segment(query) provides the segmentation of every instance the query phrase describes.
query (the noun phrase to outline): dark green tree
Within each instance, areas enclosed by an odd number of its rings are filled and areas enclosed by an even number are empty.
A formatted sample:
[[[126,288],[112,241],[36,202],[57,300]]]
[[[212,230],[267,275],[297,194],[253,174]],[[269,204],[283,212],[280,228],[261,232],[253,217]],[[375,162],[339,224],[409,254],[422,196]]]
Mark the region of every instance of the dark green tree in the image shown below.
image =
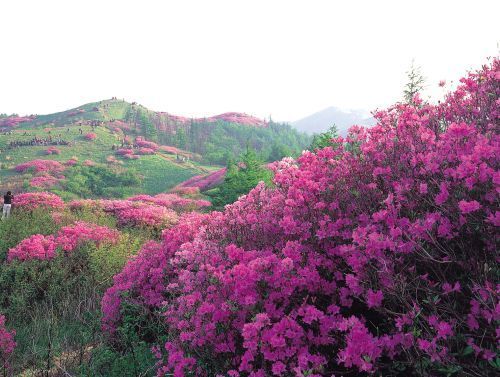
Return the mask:
[[[334,146],[334,144],[331,140],[338,137],[338,130],[336,126],[337,125],[332,125],[326,132],[319,134],[314,135],[313,140],[309,148],[309,150],[313,151],[317,149],[321,149],[326,147],[329,146]]]
[[[228,163],[226,176],[223,183],[210,194],[214,207],[220,209],[225,205],[235,202],[239,196],[246,194],[262,180],[267,184],[271,184],[272,173],[263,166],[263,161],[259,159],[254,149],[247,147],[246,151],[241,155],[238,163],[230,159]]]

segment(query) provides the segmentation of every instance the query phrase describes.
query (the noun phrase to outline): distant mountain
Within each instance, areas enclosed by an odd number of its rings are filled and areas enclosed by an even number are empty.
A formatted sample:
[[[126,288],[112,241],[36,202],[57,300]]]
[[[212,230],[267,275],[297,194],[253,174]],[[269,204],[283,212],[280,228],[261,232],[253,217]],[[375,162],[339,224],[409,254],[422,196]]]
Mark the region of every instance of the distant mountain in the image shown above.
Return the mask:
[[[320,133],[325,131],[335,124],[339,130],[339,134],[343,136],[347,135],[347,130],[353,125],[357,125],[370,126],[375,124],[375,121],[368,112],[361,110],[353,110],[347,111],[334,107],[329,107],[299,120],[292,122],[291,125],[298,130],[304,132],[311,134],[316,133]]]

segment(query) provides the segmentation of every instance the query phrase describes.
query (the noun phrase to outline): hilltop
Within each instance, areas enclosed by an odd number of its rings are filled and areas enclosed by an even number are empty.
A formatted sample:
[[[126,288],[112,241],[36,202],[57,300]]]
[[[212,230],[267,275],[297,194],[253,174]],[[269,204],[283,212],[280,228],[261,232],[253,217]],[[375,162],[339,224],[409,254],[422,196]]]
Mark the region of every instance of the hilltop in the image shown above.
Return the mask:
[[[297,155],[309,142],[309,137],[294,130],[288,125],[265,121],[246,114],[231,112],[204,118],[189,118],[151,110],[136,103],[113,98],[108,100],[90,103],[53,114],[21,116],[0,115],[0,190],[29,191],[39,189],[49,189],[66,197],[107,196],[120,197],[136,193],[156,194],[167,191],[193,177],[202,177],[219,170],[239,155],[249,146],[256,150],[264,161],[273,161],[289,155]],[[51,161],[56,161],[66,167],[57,172],[37,171],[33,167],[19,170],[19,165],[30,162],[43,165]],[[120,178],[128,174],[136,177],[125,186]],[[94,181],[94,186],[105,186],[92,191],[84,188]]]
[[[266,161],[276,160],[286,155],[299,153],[310,141],[309,137],[286,124],[263,120],[244,113],[230,112],[204,118],[189,118],[164,112],[154,111],[134,102],[129,102],[114,98],[83,105],[57,113],[24,117],[15,116],[0,118],[0,132],[10,131],[14,129],[22,130],[58,127],[102,126],[126,136],[136,137],[141,136],[151,141],[185,150],[202,156],[204,161],[213,164],[225,164],[229,158],[239,155],[249,145],[256,149]]]

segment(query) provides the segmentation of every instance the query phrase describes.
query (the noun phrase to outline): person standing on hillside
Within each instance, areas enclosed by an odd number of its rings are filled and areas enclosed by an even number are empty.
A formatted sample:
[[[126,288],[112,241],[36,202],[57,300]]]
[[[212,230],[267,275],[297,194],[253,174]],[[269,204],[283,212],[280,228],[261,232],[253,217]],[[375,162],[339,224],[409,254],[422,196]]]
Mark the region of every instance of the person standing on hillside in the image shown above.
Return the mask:
[[[4,218],[9,218],[10,216],[12,201],[14,197],[11,192],[12,191],[8,191],[4,197],[3,211],[2,216],[2,220],[6,219]]]

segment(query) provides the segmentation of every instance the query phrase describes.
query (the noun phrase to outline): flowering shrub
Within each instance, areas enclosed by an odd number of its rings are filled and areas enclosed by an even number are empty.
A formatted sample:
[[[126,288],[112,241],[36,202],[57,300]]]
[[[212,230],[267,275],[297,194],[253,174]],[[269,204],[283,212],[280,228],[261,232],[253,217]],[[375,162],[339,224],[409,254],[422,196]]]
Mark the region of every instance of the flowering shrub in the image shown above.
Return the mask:
[[[16,259],[21,261],[35,259],[43,260],[52,259],[55,255],[56,248],[57,246],[53,236],[45,236],[40,234],[36,234],[20,242],[16,247],[9,249],[7,259],[9,261]]]
[[[104,242],[114,244],[118,243],[119,233],[117,230],[81,221],[77,221],[71,226],[62,227],[55,238],[55,241],[58,247],[65,251],[73,251],[81,242],[88,241],[93,241],[98,247]]]
[[[65,169],[63,165],[57,161],[51,160],[44,160],[38,159],[23,163],[18,165],[14,168],[16,172],[25,173],[23,172],[32,171],[35,173],[45,172],[50,173],[60,173]]]
[[[85,135],[85,139],[91,141],[96,139],[97,138],[97,134],[95,133],[88,133]]]
[[[85,160],[83,163],[84,166],[94,166],[96,165],[94,161],[90,160]]]
[[[127,199],[131,201],[149,203],[173,209],[180,212],[198,210],[204,207],[208,207],[212,204],[206,200],[200,200],[185,198],[179,196],[175,194],[159,194],[155,196],[145,195],[136,195]]]
[[[32,178],[30,181],[30,185],[33,187],[48,189],[53,187],[57,185],[58,184],[60,180],[58,178],[51,176],[39,176]]]
[[[74,166],[78,164],[78,158],[74,157],[73,157],[64,163],[66,164],[64,165],[69,166]]]
[[[60,209],[64,208],[64,203],[62,199],[58,196],[52,193],[46,192],[32,192],[28,193],[24,193],[16,195],[13,202],[15,207],[24,210],[30,211],[40,207],[50,209]]]
[[[6,372],[9,368],[9,360],[14,350],[16,343],[14,340],[15,332],[14,330],[8,330],[5,325],[6,321],[5,316],[0,315],[0,368]]]
[[[149,279],[132,279],[133,262],[124,270],[103,300],[104,326],[112,330],[118,321],[122,292],[163,316],[169,342],[154,350],[161,363],[158,375],[294,376],[369,373],[376,371],[383,375],[432,375],[459,371],[469,375],[494,375],[500,320],[496,236],[500,222],[498,207],[500,138],[496,124],[500,115],[500,60],[461,80],[461,85],[439,105],[425,104],[416,96],[413,105],[398,104],[375,114],[377,125],[369,129],[353,127],[346,139],[331,147],[305,153],[295,162],[275,163],[274,189],[260,185],[221,212],[211,213],[186,239],[176,242],[185,220],[164,233],[162,245],[153,247],[152,254],[165,253],[149,266],[144,256],[136,262],[141,276],[156,276],[154,300],[147,300]]]
[[[117,201],[112,200],[110,201],[104,200],[101,202],[105,211],[114,214],[117,218],[119,224],[123,226],[154,227],[162,227],[173,224],[177,221],[177,216],[174,211],[165,207],[138,202],[134,202],[129,200]]]
[[[134,152],[134,150],[130,148],[119,148],[121,149],[117,149],[115,153],[118,155],[124,156],[135,153]]]
[[[153,142],[144,140],[145,139],[138,138],[135,143],[141,148],[146,148],[155,151],[159,148],[158,144],[157,144]]]
[[[60,149],[56,148],[58,147],[50,146],[52,147],[47,148],[45,152],[47,155],[51,155],[53,154],[57,155],[61,153]]]
[[[118,231],[106,227],[88,223],[79,220],[70,226],[62,227],[56,235],[47,236],[36,234],[20,242],[16,247],[9,249],[7,259],[9,261],[16,259],[21,261],[35,259],[44,260],[48,260],[55,257],[57,248],[69,253],[84,241],[92,241],[98,246],[104,242],[114,244],[118,241],[119,235]]]
[[[185,187],[196,187],[201,191],[205,191],[210,189],[222,183],[226,174],[226,167],[221,169],[213,172],[206,175],[198,175],[191,178],[185,181],[178,185],[175,189]]]
[[[200,193],[200,189],[197,187],[183,187],[177,186],[172,189],[172,192],[179,195],[186,196],[198,196]]]
[[[179,224],[163,234],[163,245],[153,242],[145,244],[139,253],[128,262],[122,271],[114,277],[114,285],[107,290],[102,300],[103,316],[103,329],[113,335],[121,322],[120,306],[123,299],[135,304],[140,303],[150,312],[161,306],[164,300],[164,294],[168,281],[166,277],[169,261],[180,245],[193,239],[194,235],[203,224],[208,216],[197,213],[184,214]],[[127,296],[122,295],[126,292]]]
[[[155,154],[155,150],[151,148],[142,147],[137,150],[137,154],[142,155],[151,155]]]

